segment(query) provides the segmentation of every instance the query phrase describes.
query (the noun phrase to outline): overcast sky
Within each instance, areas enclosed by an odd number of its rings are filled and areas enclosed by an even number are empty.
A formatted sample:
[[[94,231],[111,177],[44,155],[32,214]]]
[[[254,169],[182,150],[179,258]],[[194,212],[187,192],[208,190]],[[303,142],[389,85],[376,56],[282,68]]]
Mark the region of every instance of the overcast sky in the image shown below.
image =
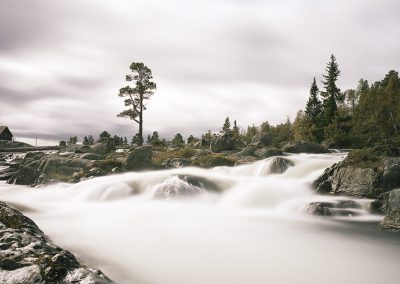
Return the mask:
[[[133,122],[115,117],[123,108],[123,100],[117,96],[119,88],[126,85],[124,79],[131,62],[143,62],[152,69],[158,88],[148,105],[144,118],[145,133],[156,130],[163,136],[170,137],[178,131],[186,137],[192,133],[198,135],[206,131],[220,128],[226,116],[237,120],[240,126],[267,121],[273,124],[283,122],[288,115],[293,119],[297,111],[304,107],[313,76],[320,82],[330,55],[335,54],[342,72],[338,86],[343,90],[356,87],[358,79],[364,78],[372,82],[379,80],[391,69],[400,70],[400,1],[396,0],[263,0],[203,0],[199,1],[181,0],[129,0],[58,1],[50,0],[0,0],[0,125],[7,125],[19,140],[32,141],[28,139],[38,137],[42,144],[65,139],[73,135],[80,137],[90,134],[97,136],[103,129],[115,134],[131,137],[138,127]]]

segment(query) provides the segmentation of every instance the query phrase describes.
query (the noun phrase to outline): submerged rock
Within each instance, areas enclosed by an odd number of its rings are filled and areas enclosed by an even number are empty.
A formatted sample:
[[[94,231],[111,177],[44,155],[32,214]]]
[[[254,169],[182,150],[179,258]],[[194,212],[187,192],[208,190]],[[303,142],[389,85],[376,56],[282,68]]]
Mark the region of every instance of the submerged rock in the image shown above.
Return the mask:
[[[317,216],[356,216],[361,213],[356,209],[361,209],[361,206],[353,200],[340,200],[335,202],[312,202],[306,207],[304,211],[309,214]]]
[[[154,195],[154,199],[166,199],[187,197],[191,197],[199,194],[205,191],[219,191],[218,186],[213,182],[205,178],[197,176],[187,175],[177,175],[168,178],[156,187]]]
[[[16,210],[4,203],[0,201],[0,283],[94,283],[114,283],[99,270],[94,269],[90,269],[80,264],[71,253],[53,244],[43,233],[34,222]]]
[[[187,159],[181,158],[169,158],[162,162],[161,166],[165,167],[166,168],[181,168],[187,166],[191,164],[191,161]]]
[[[288,159],[280,157],[274,157],[273,159],[272,157],[269,167],[269,173],[275,174],[279,174],[284,172],[290,167],[294,166],[294,163]]]

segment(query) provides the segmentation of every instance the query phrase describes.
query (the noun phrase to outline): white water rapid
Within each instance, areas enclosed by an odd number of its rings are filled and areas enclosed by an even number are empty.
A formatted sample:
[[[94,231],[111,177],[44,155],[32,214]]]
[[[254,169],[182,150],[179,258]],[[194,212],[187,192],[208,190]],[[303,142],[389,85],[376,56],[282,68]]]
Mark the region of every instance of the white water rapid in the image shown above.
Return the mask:
[[[310,202],[319,201],[338,202],[344,197],[322,196],[312,193],[311,184],[327,167],[344,158],[344,154],[333,153],[316,155],[302,154],[285,157],[295,164],[280,174],[271,174],[271,159],[232,168],[222,167],[209,170],[192,168],[115,175],[91,179],[75,184],[59,184],[38,188],[0,184],[0,200],[8,202],[33,219],[46,234],[58,245],[71,251],[86,265],[100,269],[117,283],[148,284],[218,284],[355,283],[400,283],[400,240],[395,236],[376,231],[375,226],[381,217],[368,213],[369,200],[355,200],[359,206],[351,215],[332,218],[311,216],[304,212]]]

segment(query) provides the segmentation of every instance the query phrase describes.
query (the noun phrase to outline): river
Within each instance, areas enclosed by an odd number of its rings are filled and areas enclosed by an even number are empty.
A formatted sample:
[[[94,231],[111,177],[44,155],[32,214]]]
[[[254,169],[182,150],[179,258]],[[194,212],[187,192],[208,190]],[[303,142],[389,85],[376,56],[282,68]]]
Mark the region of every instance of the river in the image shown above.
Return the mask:
[[[58,245],[73,252],[83,263],[100,269],[117,283],[160,284],[185,284],[338,283],[400,283],[400,238],[396,235],[380,232],[374,228],[382,217],[368,213],[369,200],[352,199],[360,205],[354,215],[329,218],[312,216],[304,212],[309,203],[315,201],[325,201],[336,202],[344,197],[319,196],[311,191],[311,183],[329,166],[345,157],[343,153],[315,154],[299,154],[286,156],[295,164],[281,174],[270,174],[272,158],[232,168],[222,167],[211,169],[188,168],[116,175],[90,179],[76,184],[57,184],[39,188],[0,184],[0,200],[8,202],[33,219],[46,234]],[[180,192],[181,197],[173,196],[176,190]]]

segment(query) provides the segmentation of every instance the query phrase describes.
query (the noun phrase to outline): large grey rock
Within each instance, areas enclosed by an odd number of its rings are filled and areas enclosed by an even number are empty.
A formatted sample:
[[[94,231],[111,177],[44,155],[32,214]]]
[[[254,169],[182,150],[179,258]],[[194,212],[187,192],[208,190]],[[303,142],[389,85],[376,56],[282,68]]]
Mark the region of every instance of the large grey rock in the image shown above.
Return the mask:
[[[258,157],[263,159],[275,156],[282,156],[283,154],[283,153],[280,149],[276,148],[264,147],[262,148],[257,150],[253,152],[254,155]]]
[[[275,158],[271,158],[271,161],[269,167],[269,173],[275,174],[279,174],[285,172],[289,167],[294,166],[294,163],[291,161],[285,158],[279,157],[273,157]]]
[[[90,146],[86,151],[87,152],[101,155],[105,155],[116,150],[115,145],[112,139],[108,139],[107,141],[103,142],[95,143],[95,144]]]
[[[339,195],[347,195],[352,196],[374,198],[385,191],[383,190],[380,183],[381,177],[381,173],[375,169],[369,168],[362,168],[346,165],[341,162],[325,170],[323,174],[314,183],[314,187],[317,192],[323,194],[329,193]]]
[[[25,283],[58,283],[62,284],[83,283],[95,283],[104,284],[113,282],[99,270],[87,268],[79,263],[71,253],[57,246],[50,241],[37,226],[34,222],[16,210],[4,203],[0,201],[0,283],[10,284]]]
[[[152,164],[151,159],[152,161],[153,152],[152,148],[149,146],[142,146],[138,148],[129,153],[128,157],[124,165],[125,169],[130,170],[143,170],[152,168]]]
[[[382,187],[387,189],[391,189],[395,188],[400,187],[400,157],[385,157],[383,160],[383,164],[382,183]]]
[[[304,141],[291,141],[286,144],[282,149],[284,152],[293,153],[312,153],[316,154],[321,153],[330,153],[330,151],[325,147],[317,143],[310,142]]]
[[[372,202],[371,206],[374,210],[378,212],[382,212],[387,214],[393,211],[400,210],[400,188],[396,189],[394,189],[388,192],[386,192],[378,196],[376,200]]]

